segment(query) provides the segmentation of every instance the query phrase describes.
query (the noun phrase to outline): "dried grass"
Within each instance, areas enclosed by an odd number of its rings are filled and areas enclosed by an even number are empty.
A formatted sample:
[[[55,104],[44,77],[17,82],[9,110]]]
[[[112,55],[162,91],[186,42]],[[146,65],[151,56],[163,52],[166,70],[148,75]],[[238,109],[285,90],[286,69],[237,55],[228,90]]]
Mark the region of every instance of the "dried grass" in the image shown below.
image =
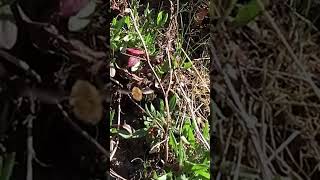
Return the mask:
[[[213,62],[216,66],[212,70],[212,97],[224,117],[217,115],[217,136],[219,147],[224,152],[218,155],[225,163],[232,162],[242,162],[236,166],[240,172],[234,176],[247,176],[256,174],[241,166],[257,169],[263,173],[264,163],[274,176],[279,175],[300,179],[310,179],[319,173],[320,151],[319,133],[320,127],[320,100],[315,89],[320,87],[320,60],[319,33],[308,26],[308,22],[296,16],[297,13],[292,11],[281,3],[272,2],[272,8],[267,9],[279,29],[299,62],[294,61],[288,49],[279,38],[279,34],[265,17],[261,16],[255,21],[244,27],[235,29],[230,27],[227,22],[220,26],[214,27],[211,35],[214,48]],[[259,156],[252,140],[252,129],[256,129],[258,143],[267,161],[258,163]],[[254,127],[250,129],[241,115],[245,113],[255,120]],[[215,177],[224,176],[221,160]],[[243,109],[239,107],[232,93],[236,93]],[[226,79],[230,79],[235,92],[231,92]],[[221,66],[221,70],[217,66],[217,61]],[[230,165],[231,170],[235,168]],[[312,83],[317,87],[313,88]]]

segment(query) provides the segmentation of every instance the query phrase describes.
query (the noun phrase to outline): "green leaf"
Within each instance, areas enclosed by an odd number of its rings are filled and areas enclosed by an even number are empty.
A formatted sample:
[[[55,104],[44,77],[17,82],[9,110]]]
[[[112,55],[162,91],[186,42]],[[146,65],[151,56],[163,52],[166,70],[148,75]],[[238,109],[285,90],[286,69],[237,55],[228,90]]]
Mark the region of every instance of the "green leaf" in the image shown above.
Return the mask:
[[[118,133],[121,137],[125,139],[129,139],[133,137],[132,136],[133,134],[125,130],[120,129],[118,132]]]
[[[192,146],[194,146],[196,141],[195,138],[193,131],[193,128],[192,130],[191,125],[189,121],[186,121],[186,122],[183,128],[184,130],[184,134],[187,138],[189,142],[190,142]],[[190,118],[185,119],[187,120]]]
[[[173,111],[175,109],[176,105],[177,98],[175,94],[170,98],[169,103],[169,107],[170,111]]]
[[[136,130],[132,135],[132,138],[138,138],[145,137],[147,135],[147,131],[144,129],[140,129]]]
[[[111,111],[109,112],[110,124],[111,127],[112,123],[112,122],[114,118],[115,112],[116,111]]]
[[[131,25],[131,21],[129,16],[126,16],[124,19],[124,21],[128,28],[130,29]]]
[[[183,161],[184,162],[186,157],[185,156],[185,150],[182,143],[179,143],[178,146],[179,151],[178,149],[179,157],[179,165],[183,165]]]
[[[120,20],[116,20],[116,25],[115,23],[114,27],[117,31],[121,31],[120,30],[123,26],[125,24],[124,20],[125,22],[125,18],[121,18]]]
[[[182,174],[179,178],[179,180],[188,180],[188,179],[185,174]]]
[[[148,17],[150,13],[149,7],[149,3],[147,3],[147,6],[144,11],[144,17]]]
[[[167,21],[168,17],[168,13],[165,13],[165,14],[160,25],[162,28],[164,26]]]
[[[145,104],[145,108],[146,114],[150,117],[152,117],[151,113],[147,105],[148,104]]]
[[[163,99],[160,99],[159,102],[159,110],[161,114],[164,114],[164,103]]]
[[[115,134],[119,131],[115,128],[111,128],[110,131],[110,133]]]
[[[172,179],[172,172],[170,172],[166,174],[161,176],[162,177],[157,178],[157,180],[168,180]]]
[[[183,65],[183,68],[188,69],[190,69],[192,67],[192,63],[193,62],[189,61],[187,63],[186,61]]]
[[[236,26],[240,26],[245,25],[255,18],[256,17],[261,13],[261,9],[256,0],[251,0],[249,3],[240,8],[233,22]]]
[[[129,35],[127,35],[123,37],[122,40],[126,42],[128,42],[130,40]]]
[[[150,108],[151,114],[155,114],[156,112],[156,110],[152,103],[150,103]]]
[[[162,72],[164,73],[169,72],[170,68],[169,62],[167,59],[160,67]]]
[[[115,27],[117,23],[117,19],[115,18],[113,18],[112,21],[111,25],[114,27]]]
[[[173,148],[174,151],[178,150],[177,149],[177,142],[175,137],[174,136],[173,132],[171,130],[169,133],[169,143]]]
[[[200,170],[201,171],[197,171],[194,173],[198,174],[207,179],[210,179],[210,173],[206,171]]]
[[[209,166],[210,165],[201,164],[197,164],[192,167],[192,172],[193,170],[196,174],[201,176],[207,179],[210,179]]]
[[[203,129],[203,135],[208,141],[210,138],[210,134],[209,123],[207,122],[206,121],[205,126]]]
[[[160,11],[158,14],[156,24],[159,26],[161,24],[163,17],[163,11]]]

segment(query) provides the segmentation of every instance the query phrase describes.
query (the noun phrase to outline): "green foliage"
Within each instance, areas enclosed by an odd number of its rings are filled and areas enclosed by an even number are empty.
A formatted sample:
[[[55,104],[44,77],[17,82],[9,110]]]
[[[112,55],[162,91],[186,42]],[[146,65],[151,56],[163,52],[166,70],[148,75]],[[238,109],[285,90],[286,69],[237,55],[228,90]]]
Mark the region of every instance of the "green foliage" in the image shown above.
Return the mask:
[[[168,14],[162,11],[158,12],[157,14],[151,9],[149,9],[149,3],[144,11],[143,15],[139,15],[137,10],[137,6],[132,5],[134,8],[132,10],[133,14],[139,30],[147,47],[149,53],[152,55],[156,53],[156,39],[166,23],[168,18]],[[132,20],[129,14],[121,18],[113,18],[111,25],[111,46],[113,50],[117,50],[122,48],[131,47],[138,47],[143,48],[142,43],[136,31]]]
[[[195,130],[194,129],[189,118],[186,118],[185,122],[183,126],[180,131],[181,133],[177,136],[171,131],[169,135],[169,144],[176,157],[177,160],[182,168],[182,172],[180,176],[182,179],[182,175],[191,179],[210,179],[210,175],[209,168],[210,161],[209,152],[206,150],[196,142]],[[203,135],[208,138],[209,132],[205,132]]]
[[[261,13],[261,9],[259,5],[256,0],[249,0],[251,1],[247,4],[246,4],[240,8],[233,22],[236,26],[240,26],[245,25],[251,21],[255,18]]]
[[[163,99],[159,98],[157,103],[152,102],[147,102],[144,106],[145,113],[143,119],[145,127],[142,129],[135,130],[128,125],[120,130],[115,129],[113,132],[123,138],[127,139],[141,137],[146,137],[146,141],[151,148],[149,153],[159,153],[160,147],[166,145],[164,139],[168,138],[170,157],[179,167],[179,171],[169,165],[163,169],[154,169],[153,162],[146,160],[144,164],[144,177],[155,179],[176,179],[181,180],[190,179],[209,179],[209,164],[210,160],[209,153],[198,140],[195,130],[195,126],[187,115],[183,115],[177,110],[181,110],[180,103],[181,100],[177,93],[171,93],[168,99],[168,107],[166,107]],[[149,54],[154,57],[157,53],[156,44],[161,38],[163,29],[168,21],[168,14],[163,11],[156,12],[147,5],[142,12],[138,11],[139,3],[134,0],[130,2],[131,11],[134,17],[134,21],[129,14],[122,17],[114,18],[111,24],[111,46],[114,51],[124,48],[130,47],[143,48],[142,43],[134,26],[133,22],[136,22],[139,30],[146,44]],[[190,69],[193,65],[187,54],[183,49],[185,44],[183,35],[179,33],[178,37],[174,43],[175,49],[174,53],[170,55],[171,61],[164,56],[163,63],[154,66],[159,78],[162,79],[169,72],[174,69]],[[209,141],[209,125],[206,123],[201,134]],[[167,116],[170,116],[171,122],[167,121]],[[167,111],[169,108],[169,115]]]
[[[160,100],[160,110],[156,110],[156,109],[152,103],[150,103],[149,108],[147,104],[145,106],[146,115],[144,118],[146,122],[144,123],[148,126],[146,127],[152,127],[156,125],[158,125],[163,126],[165,123],[165,117],[166,117],[164,109],[165,108],[164,105],[163,100]]]
[[[145,137],[147,133],[147,130],[143,128],[144,129],[133,130],[133,132],[131,131],[129,131],[125,129],[124,130],[122,129],[118,131],[117,130],[118,135],[125,139],[129,139],[140,138]]]
[[[169,103],[169,107],[170,111],[174,111],[176,107],[177,102],[177,98],[175,94],[170,98]]]

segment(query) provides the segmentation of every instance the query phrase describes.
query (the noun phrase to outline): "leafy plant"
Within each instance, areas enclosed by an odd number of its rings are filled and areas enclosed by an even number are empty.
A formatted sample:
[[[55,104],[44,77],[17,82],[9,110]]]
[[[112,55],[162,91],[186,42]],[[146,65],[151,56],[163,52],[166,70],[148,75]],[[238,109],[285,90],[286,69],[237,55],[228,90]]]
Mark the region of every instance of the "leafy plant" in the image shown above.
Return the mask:
[[[138,28],[146,44],[149,53],[152,55],[156,53],[156,39],[159,34],[166,23],[168,18],[168,14],[162,11],[156,13],[149,9],[149,3],[144,11],[143,16],[139,16],[138,13],[137,6],[133,6],[132,10],[135,20],[138,24]],[[142,48],[142,44],[133,24],[129,14],[121,18],[113,18],[111,25],[111,46],[114,51],[122,48],[131,47],[138,47]]]
[[[180,166],[182,167],[182,174],[191,179],[210,179],[209,164],[210,161],[209,152],[201,147],[197,142],[196,144],[196,139],[194,130],[195,128],[191,125],[191,121],[188,117],[180,131],[178,137],[172,132],[170,132],[169,143],[172,149],[175,154]],[[209,137],[209,133],[207,129],[204,133],[203,133],[205,137]]]

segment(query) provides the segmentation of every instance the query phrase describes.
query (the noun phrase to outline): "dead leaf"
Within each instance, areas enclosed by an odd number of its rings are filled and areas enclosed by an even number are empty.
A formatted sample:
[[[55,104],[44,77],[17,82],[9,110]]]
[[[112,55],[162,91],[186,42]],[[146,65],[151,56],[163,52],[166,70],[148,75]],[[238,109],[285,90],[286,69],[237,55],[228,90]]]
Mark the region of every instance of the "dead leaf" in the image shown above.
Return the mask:
[[[75,84],[73,85],[70,96],[70,100],[69,102],[70,104],[73,108],[74,115],[80,120],[85,123],[95,125],[102,119],[103,111],[102,98],[99,91],[90,82],[82,80],[77,80]]]

